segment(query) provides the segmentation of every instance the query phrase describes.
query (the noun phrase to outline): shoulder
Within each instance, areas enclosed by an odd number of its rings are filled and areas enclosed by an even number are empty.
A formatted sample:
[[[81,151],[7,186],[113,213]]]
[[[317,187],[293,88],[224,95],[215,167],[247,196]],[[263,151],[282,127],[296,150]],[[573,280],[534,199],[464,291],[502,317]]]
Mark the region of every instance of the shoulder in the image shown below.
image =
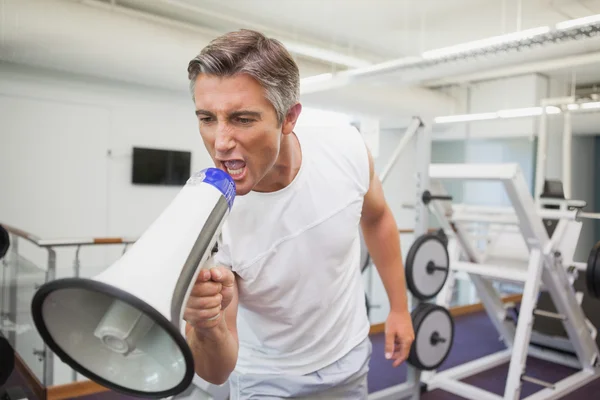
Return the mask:
[[[370,164],[369,155],[366,143],[361,133],[354,126],[348,125],[341,125],[339,126],[309,127],[305,127],[298,130],[297,134],[302,142],[307,145],[307,149],[310,153],[310,156],[317,155],[316,163],[320,165],[335,166],[345,174],[355,181],[363,193],[367,191],[370,183]]]

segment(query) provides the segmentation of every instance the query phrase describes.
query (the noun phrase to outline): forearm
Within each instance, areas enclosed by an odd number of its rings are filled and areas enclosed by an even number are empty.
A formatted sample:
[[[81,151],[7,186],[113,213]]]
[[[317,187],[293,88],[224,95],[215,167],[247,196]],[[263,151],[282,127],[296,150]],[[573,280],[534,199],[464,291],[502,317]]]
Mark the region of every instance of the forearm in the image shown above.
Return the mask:
[[[192,329],[187,333],[187,340],[193,354],[196,374],[201,378],[213,384],[222,384],[226,382],[229,376],[234,369],[237,362],[238,352],[238,344],[237,340],[228,328],[225,318],[222,315],[218,325],[211,330],[210,335],[203,334],[203,332]]]
[[[396,222],[390,209],[386,207],[385,211],[375,220],[362,223],[363,236],[371,257],[376,267],[388,296],[390,306],[392,311],[403,312],[408,312],[407,292],[400,245],[400,239]]]

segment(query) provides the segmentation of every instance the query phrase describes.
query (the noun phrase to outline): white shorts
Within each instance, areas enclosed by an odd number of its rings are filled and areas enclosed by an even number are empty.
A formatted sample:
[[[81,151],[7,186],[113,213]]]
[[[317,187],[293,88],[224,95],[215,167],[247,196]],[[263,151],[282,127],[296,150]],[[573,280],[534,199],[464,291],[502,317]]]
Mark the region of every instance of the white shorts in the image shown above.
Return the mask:
[[[229,382],[230,386],[230,400],[281,399],[285,398],[304,399],[308,400],[327,399],[331,400],[338,399],[366,400],[368,396],[367,378],[372,350],[372,343],[368,337],[338,361],[313,373],[300,376],[249,374],[240,374],[234,371],[230,376]]]

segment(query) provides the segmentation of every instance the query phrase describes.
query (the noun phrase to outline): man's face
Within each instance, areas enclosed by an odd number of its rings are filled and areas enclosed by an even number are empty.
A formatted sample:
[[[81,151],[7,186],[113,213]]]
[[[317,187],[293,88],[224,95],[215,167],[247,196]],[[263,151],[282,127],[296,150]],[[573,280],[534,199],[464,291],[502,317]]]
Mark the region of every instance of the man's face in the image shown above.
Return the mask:
[[[216,167],[228,172],[236,183],[237,195],[244,195],[251,191],[261,181],[274,165],[279,155],[282,135],[292,131],[285,122],[282,127],[278,122],[275,110],[265,96],[264,90],[257,81],[247,75],[224,78],[202,74],[197,78],[194,91],[196,112],[198,118],[201,137]]]

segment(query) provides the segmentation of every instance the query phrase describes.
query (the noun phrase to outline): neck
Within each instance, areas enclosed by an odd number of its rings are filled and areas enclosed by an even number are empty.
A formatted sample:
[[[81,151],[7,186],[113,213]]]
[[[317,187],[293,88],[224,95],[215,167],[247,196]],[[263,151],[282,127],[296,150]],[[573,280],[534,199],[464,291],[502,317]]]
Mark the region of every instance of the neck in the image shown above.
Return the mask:
[[[296,135],[292,133],[284,136],[281,143],[280,153],[275,163],[269,172],[253,190],[259,192],[273,192],[287,187],[294,179],[298,173],[302,162],[302,158],[301,149]]]

